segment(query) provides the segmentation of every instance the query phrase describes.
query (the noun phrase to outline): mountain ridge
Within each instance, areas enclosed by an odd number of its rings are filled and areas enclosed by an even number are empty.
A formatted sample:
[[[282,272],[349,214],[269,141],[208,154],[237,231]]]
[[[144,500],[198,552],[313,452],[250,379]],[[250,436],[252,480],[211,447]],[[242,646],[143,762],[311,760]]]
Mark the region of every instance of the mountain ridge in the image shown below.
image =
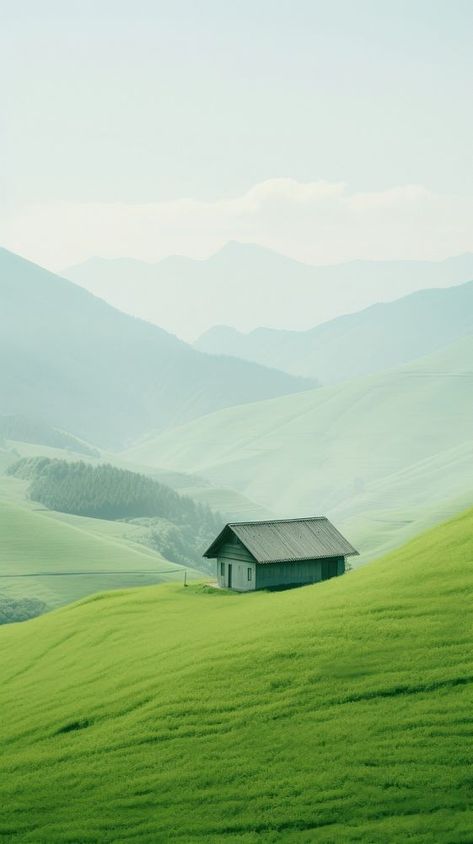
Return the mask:
[[[255,244],[231,242],[206,259],[195,259],[184,256],[169,256],[157,262],[141,262],[136,259],[92,259],[62,271],[66,276],[87,289],[97,293],[123,311],[147,318],[183,337],[193,340],[214,324],[227,324],[230,311],[233,324],[245,331],[263,325],[294,330],[304,330],[340,315],[357,311],[378,301],[389,301],[419,289],[459,284],[473,278],[473,254],[467,253],[438,262],[406,261],[369,262],[363,261],[317,266],[308,265]],[[305,308],[299,308],[302,299]]]
[[[28,415],[65,430],[95,445],[117,447],[157,427],[163,428],[227,403],[306,389],[312,382],[232,358],[217,358],[194,349],[162,328],[123,313],[81,287],[2,249],[0,255],[0,351],[9,364],[0,371],[0,388],[3,414]]]
[[[193,347],[215,354],[225,354],[277,367],[291,373],[307,376],[316,372],[320,383],[333,383],[399,366],[435,351],[469,333],[473,333],[473,280],[451,287],[420,290],[392,302],[372,304],[358,313],[344,315],[303,332],[294,332],[261,327],[245,334],[229,326],[215,326],[199,338]]]

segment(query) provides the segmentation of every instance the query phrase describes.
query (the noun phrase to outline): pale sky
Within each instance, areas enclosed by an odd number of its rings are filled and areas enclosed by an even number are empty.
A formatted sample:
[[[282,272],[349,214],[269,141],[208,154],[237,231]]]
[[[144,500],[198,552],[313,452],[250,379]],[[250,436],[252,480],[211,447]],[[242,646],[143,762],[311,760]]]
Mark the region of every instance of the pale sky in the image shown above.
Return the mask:
[[[309,262],[327,263],[356,258],[439,258],[473,249],[472,84],[473,3],[469,0],[245,0],[160,1],[156,0],[0,0],[1,18],[0,54],[2,83],[0,236],[3,245],[56,270],[94,255],[155,260],[173,253],[204,257],[231,239],[256,242]]]

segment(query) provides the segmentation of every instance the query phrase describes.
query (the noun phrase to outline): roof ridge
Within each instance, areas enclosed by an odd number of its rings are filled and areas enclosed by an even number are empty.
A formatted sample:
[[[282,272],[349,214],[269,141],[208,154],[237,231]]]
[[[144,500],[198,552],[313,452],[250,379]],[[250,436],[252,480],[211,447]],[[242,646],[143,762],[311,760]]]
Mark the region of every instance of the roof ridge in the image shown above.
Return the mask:
[[[266,524],[272,524],[296,522],[317,521],[325,520],[329,521],[327,516],[308,516],[306,517],[293,518],[279,519],[251,520],[245,521],[228,522],[226,526],[230,527],[242,525],[251,525],[255,524],[259,525]]]

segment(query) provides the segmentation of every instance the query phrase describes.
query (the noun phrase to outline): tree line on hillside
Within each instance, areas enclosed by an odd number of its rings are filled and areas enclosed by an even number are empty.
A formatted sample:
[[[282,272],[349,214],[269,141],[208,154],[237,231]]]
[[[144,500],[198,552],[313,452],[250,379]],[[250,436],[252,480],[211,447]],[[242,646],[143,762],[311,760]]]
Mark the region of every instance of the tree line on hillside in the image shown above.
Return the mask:
[[[117,468],[109,464],[91,465],[84,462],[73,462],[43,457],[21,458],[7,469],[8,473],[16,477],[30,480],[29,497],[49,509],[76,515],[109,520],[124,520],[136,522],[143,528],[142,539],[168,559],[181,564],[207,566],[202,559],[202,552],[222,526],[222,517],[214,513],[210,508],[176,492],[165,485],[145,475]]]

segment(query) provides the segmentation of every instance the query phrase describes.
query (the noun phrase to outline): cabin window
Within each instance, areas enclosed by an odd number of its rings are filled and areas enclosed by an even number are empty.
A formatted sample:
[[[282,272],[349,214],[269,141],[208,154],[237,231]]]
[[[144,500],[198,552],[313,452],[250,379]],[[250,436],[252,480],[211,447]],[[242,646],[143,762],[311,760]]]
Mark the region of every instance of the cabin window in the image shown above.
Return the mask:
[[[252,568],[249,567],[247,570],[247,577],[248,581],[252,581]]]
[[[226,563],[222,562],[220,564],[220,576],[223,577],[225,576],[225,564]]]

